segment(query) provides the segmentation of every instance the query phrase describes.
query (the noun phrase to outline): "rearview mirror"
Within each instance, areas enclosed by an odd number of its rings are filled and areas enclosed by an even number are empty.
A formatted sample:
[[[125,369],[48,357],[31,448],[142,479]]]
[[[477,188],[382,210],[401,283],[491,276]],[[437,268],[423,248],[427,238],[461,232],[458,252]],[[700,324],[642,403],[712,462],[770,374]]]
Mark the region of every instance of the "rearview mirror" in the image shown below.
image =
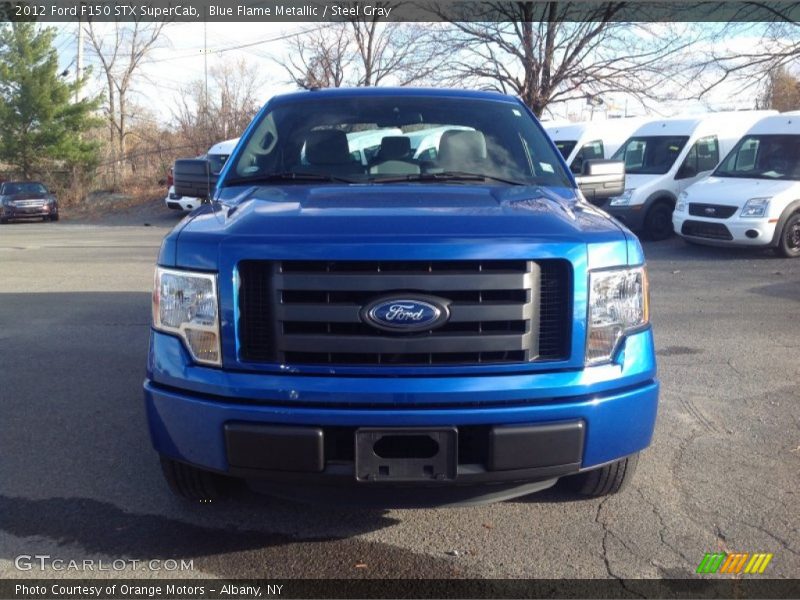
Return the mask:
[[[211,166],[208,160],[202,159],[180,159],[175,161],[173,175],[175,192],[178,196],[182,196],[202,198],[210,198],[216,186],[218,177],[211,172]]]
[[[578,187],[589,202],[599,205],[609,198],[620,195],[624,192],[625,182],[625,163],[622,161],[593,159],[583,162],[581,175],[575,178]]]

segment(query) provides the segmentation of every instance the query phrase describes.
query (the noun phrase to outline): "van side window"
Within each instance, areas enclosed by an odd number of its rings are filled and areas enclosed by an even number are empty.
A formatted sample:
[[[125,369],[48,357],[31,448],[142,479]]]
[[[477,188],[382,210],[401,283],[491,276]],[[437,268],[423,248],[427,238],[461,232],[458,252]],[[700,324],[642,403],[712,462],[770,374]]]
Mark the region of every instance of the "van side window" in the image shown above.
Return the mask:
[[[716,136],[710,136],[697,141],[696,145],[697,149],[697,159],[698,173],[713,170],[720,161],[718,141]]]
[[[759,145],[759,139],[750,139],[741,145],[736,156],[734,168],[738,171],[752,171],[755,167],[757,153]]]
[[[605,157],[603,144],[602,140],[594,140],[586,144],[581,148],[570,166],[571,172],[578,174],[582,173],[583,164],[588,160],[603,159]]]
[[[713,170],[719,162],[719,150],[718,141],[716,136],[710,136],[698,139],[689,151],[683,163],[677,172],[676,179],[681,179],[694,177],[700,173]]]

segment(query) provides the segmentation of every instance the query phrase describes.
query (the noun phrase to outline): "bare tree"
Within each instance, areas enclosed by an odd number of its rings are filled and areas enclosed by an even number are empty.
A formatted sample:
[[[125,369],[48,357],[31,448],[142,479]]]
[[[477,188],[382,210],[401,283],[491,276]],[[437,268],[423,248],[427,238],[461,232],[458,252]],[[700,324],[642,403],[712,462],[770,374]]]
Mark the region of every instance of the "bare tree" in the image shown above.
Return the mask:
[[[384,23],[377,15],[371,18],[353,19],[347,23],[351,31],[359,65],[356,84],[360,86],[376,86],[390,82],[401,86],[425,82],[434,83],[439,80],[437,75],[445,60],[444,48],[441,42],[442,25],[431,23]],[[397,8],[403,3],[378,2],[373,5],[376,15],[379,9]],[[361,3],[353,2],[352,7]]]
[[[691,66],[695,95],[700,98],[723,86],[735,93],[740,93],[756,88],[767,89],[774,75],[780,72],[788,73],[800,66],[800,23],[795,18],[800,12],[796,3],[782,11],[775,3],[746,3],[736,15],[738,20],[722,24],[716,33],[718,43],[710,44],[695,54],[696,59]],[[770,18],[770,21],[748,22],[757,19]]]
[[[105,77],[107,97],[105,110],[109,127],[109,141],[115,155],[114,168],[115,185],[124,166],[123,160],[126,154],[126,142],[129,135],[129,122],[130,113],[128,105],[129,97],[137,72],[153,49],[157,46],[166,22],[143,23],[138,21],[124,23],[116,22],[105,27],[98,28],[90,21],[85,28],[92,48],[98,59]]]
[[[178,105],[173,111],[173,121],[184,145],[188,145],[198,153],[206,149],[213,143],[241,135],[258,111],[260,104],[259,90],[262,84],[262,79],[257,68],[241,59],[234,62],[224,62],[213,66],[210,70],[210,82],[207,101],[205,97],[205,81],[197,80],[191,83],[182,90]]]
[[[405,85],[424,83],[435,83],[440,80],[438,73],[446,58],[441,40],[442,25],[434,23],[384,22],[375,10],[376,16],[355,18],[338,23],[334,23],[297,37],[290,54],[279,62],[290,76],[290,80],[301,88],[354,86]],[[395,9],[404,2],[378,2],[370,5],[375,9]],[[360,8],[363,16],[363,2],[349,2],[341,5],[351,8]]]
[[[294,38],[288,57],[280,63],[287,72],[292,82],[302,89],[308,89],[332,87],[341,87],[345,80],[345,74],[350,68],[353,58],[348,37],[349,32],[345,24],[337,23],[311,31],[303,35]]]
[[[501,1],[476,3],[469,6],[471,20],[454,20],[452,9],[438,14],[450,20],[452,27],[448,35],[451,59],[448,66],[453,84],[484,87],[518,95],[539,117],[548,105],[578,99],[594,100],[612,92],[629,94],[643,102],[665,99],[679,87],[673,84],[683,53],[697,39],[689,35],[690,28],[674,24],[621,21],[627,2],[586,3],[564,2]]]

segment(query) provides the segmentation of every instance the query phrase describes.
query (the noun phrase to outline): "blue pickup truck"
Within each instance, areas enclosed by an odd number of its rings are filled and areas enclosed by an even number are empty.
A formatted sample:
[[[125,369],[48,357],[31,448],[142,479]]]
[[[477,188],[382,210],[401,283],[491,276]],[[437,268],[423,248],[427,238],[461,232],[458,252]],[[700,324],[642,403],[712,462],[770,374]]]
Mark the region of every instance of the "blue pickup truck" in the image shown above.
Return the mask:
[[[170,488],[181,497],[204,501],[220,493],[231,480],[244,479],[257,489],[281,495],[413,505],[479,502],[511,497],[549,488],[559,480],[576,493],[595,496],[618,492],[632,477],[640,451],[650,444],[656,418],[658,391],[645,259],[637,237],[587,201],[621,193],[625,167],[612,161],[588,161],[581,176],[574,177],[530,110],[516,98],[488,92],[372,88],[308,91],[273,97],[250,125],[217,179],[203,160],[176,161],[175,184],[179,194],[212,198],[181,222],[163,241],[156,269],[145,398],[151,437]]]

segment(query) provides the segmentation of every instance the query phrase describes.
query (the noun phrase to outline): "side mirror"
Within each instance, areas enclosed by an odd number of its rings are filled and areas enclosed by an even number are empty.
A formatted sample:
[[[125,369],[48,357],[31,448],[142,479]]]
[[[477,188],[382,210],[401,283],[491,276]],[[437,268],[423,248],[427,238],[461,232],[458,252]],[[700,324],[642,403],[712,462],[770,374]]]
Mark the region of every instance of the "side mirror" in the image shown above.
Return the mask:
[[[695,177],[698,174],[694,166],[688,164],[684,164],[679,170],[676,175],[675,179],[683,179]]]
[[[180,159],[175,161],[173,173],[175,193],[180,196],[203,198],[210,198],[216,186],[218,176],[211,173],[211,166],[208,160],[202,159]]]
[[[579,188],[589,202],[599,205],[604,203],[609,198],[620,195],[624,192],[625,184],[625,163],[621,161],[593,159],[584,162],[581,175],[575,178]]]

